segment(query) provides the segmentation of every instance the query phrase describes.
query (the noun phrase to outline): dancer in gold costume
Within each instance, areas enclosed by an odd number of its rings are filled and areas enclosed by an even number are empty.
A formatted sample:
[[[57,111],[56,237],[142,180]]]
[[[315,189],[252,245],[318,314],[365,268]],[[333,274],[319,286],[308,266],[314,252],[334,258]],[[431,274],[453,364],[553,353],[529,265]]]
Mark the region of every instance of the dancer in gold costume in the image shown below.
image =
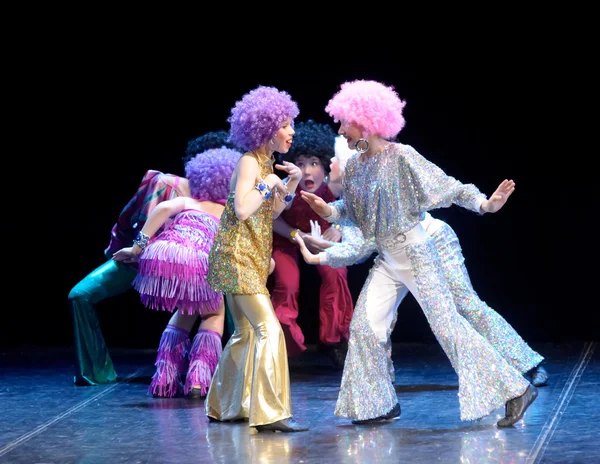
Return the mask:
[[[293,120],[299,113],[297,105],[287,93],[272,87],[259,86],[242,97],[232,109],[229,117],[231,142],[247,151],[237,164],[231,183],[231,188],[209,259],[208,281],[213,289],[224,293],[235,325],[235,330],[224,349],[213,377],[206,401],[206,413],[210,420],[223,421],[248,420],[250,426],[262,431],[297,432],[307,430],[292,419],[289,373],[284,335],[273,309],[266,285],[272,253],[272,222],[291,202],[302,175],[301,170],[292,163],[285,162],[274,167],[286,172],[289,181],[286,185],[273,171],[274,152],[286,153],[291,146],[294,133]]]

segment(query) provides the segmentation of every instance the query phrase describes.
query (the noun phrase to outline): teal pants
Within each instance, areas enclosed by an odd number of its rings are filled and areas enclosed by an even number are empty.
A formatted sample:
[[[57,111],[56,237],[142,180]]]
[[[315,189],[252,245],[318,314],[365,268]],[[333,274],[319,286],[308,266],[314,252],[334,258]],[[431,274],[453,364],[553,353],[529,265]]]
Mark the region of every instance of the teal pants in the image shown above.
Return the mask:
[[[102,334],[95,308],[98,302],[123,293],[133,287],[132,283],[136,275],[136,270],[126,265],[111,259],[90,273],[74,287],[69,294],[68,301],[72,319],[73,335],[73,345],[76,364],[75,366],[74,381],[77,385],[94,385],[114,382],[117,376]]]

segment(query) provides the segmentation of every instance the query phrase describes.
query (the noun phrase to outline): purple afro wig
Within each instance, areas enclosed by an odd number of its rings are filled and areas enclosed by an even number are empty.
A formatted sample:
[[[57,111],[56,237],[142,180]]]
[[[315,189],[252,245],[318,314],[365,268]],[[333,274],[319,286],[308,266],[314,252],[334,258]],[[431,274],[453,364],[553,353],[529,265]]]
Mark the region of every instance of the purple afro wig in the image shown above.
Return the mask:
[[[376,135],[388,139],[394,138],[406,124],[402,114],[406,102],[400,99],[393,87],[389,87],[376,81],[364,80],[356,80],[343,83],[340,89],[331,99],[324,110],[338,123],[341,119],[346,124],[356,124],[362,128],[363,136]]]
[[[206,200],[215,202],[226,199],[230,190],[230,182],[236,165],[242,154],[235,150],[224,147],[220,148],[210,149],[196,155],[187,162],[185,166],[185,171],[189,184],[192,197],[198,200]]]
[[[259,86],[242,97],[231,110],[231,115],[227,120],[230,124],[229,140],[237,146],[245,150],[255,150],[268,142],[280,128],[282,123],[288,118],[295,119],[299,113],[298,105],[291,98],[289,94],[272,87]]]

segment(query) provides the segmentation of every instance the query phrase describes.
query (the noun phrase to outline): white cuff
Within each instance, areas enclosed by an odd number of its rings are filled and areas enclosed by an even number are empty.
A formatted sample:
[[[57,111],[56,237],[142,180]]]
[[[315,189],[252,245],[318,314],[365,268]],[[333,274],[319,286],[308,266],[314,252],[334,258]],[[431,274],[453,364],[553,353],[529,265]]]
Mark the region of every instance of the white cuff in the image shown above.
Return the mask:
[[[328,263],[328,256],[326,252],[321,252],[317,255],[319,256],[320,265],[327,265]]]
[[[486,200],[485,196],[481,196],[476,198],[475,199],[473,205],[473,210],[479,214],[483,214],[485,213],[481,208],[482,205],[485,200],[486,202]]]
[[[336,222],[339,218],[339,212],[337,208],[335,206],[329,205],[332,212],[329,216],[322,218],[325,220],[331,223]]]

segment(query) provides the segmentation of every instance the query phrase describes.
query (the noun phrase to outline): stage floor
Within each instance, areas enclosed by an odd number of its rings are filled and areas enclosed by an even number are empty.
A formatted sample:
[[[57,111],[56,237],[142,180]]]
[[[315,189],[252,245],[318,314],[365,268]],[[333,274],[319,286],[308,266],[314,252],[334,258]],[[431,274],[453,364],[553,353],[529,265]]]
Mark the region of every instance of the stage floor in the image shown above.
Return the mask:
[[[147,393],[155,355],[153,351],[111,350],[121,380],[115,384],[93,387],[72,386],[72,363],[69,350],[28,347],[1,352],[0,382],[0,463],[270,463],[516,463],[536,462],[553,463],[600,463],[600,355],[596,342],[582,342],[531,344],[547,359],[544,364],[550,375],[549,385],[539,389],[539,396],[521,421],[511,428],[499,429],[495,424],[504,414],[504,407],[478,422],[460,422],[457,377],[438,345],[398,344],[393,349],[396,377],[395,385],[402,410],[400,420],[369,426],[359,426],[333,415],[341,377],[328,358],[312,348],[304,355],[290,360],[294,418],[311,428],[308,432],[290,434],[276,433],[258,433],[246,423],[208,423],[202,400],[174,399],[154,399]]]

